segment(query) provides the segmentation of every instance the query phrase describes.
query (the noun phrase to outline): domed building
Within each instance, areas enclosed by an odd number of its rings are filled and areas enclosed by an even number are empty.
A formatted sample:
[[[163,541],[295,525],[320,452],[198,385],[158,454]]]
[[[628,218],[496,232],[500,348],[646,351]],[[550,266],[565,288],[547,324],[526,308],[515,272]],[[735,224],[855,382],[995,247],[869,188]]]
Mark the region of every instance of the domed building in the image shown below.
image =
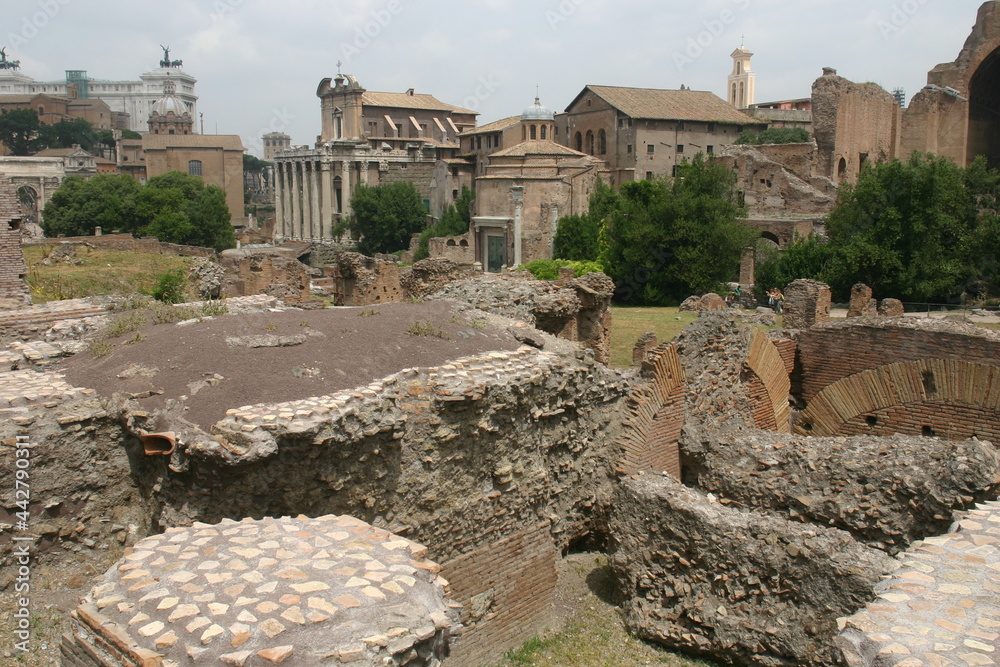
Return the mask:
[[[184,135],[193,134],[194,122],[190,112],[176,94],[176,87],[173,81],[169,79],[164,82],[164,96],[155,102],[153,109],[149,117],[148,124],[150,134]]]
[[[540,103],[540,98],[536,96],[534,104],[525,109],[521,116],[522,141],[535,140],[554,140],[555,125],[554,112]]]

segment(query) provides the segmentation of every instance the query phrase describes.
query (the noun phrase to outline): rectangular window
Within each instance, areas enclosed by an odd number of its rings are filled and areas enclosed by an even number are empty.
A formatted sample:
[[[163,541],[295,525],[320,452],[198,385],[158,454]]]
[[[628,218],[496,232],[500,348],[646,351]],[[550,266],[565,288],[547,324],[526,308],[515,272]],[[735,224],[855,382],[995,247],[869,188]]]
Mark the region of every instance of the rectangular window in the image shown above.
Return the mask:
[[[654,176],[653,172],[651,171],[647,171],[646,174],[646,180],[653,180]]]
[[[651,144],[647,145],[647,153],[650,154],[654,154],[655,152],[655,146],[654,144]]]
[[[709,123],[707,126],[707,132],[710,133],[714,133],[716,130],[716,124],[714,123]]]
[[[679,155],[680,154],[684,153],[685,146],[682,144],[678,144],[676,147],[676,151]]]
[[[677,123],[676,130],[679,131],[683,131],[687,128],[685,128],[685,122],[681,121]]]
[[[630,144],[628,144],[627,147],[627,154],[632,154],[633,150],[633,146]]]
[[[708,145],[707,148],[707,154],[711,155],[714,154],[714,146],[712,145]]]
[[[198,176],[202,176],[202,162],[199,160],[190,160],[189,163],[189,174]]]

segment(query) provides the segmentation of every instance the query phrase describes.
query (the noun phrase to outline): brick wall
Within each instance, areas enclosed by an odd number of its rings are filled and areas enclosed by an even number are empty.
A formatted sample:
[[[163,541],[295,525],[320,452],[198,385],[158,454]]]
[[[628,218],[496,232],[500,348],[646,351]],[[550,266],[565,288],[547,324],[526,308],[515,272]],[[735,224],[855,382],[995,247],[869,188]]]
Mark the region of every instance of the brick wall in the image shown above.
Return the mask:
[[[904,433],[952,438],[994,437],[1000,404],[1000,335],[982,329],[944,323],[924,324],[919,329],[903,320],[869,322],[860,324],[836,323],[803,332],[799,339],[802,393],[807,405],[795,427],[798,433],[815,435]]]
[[[787,365],[779,350],[763,331],[755,330],[746,363],[751,375],[748,389],[750,394],[754,423],[759,428],[787,433],[790,431],[790,413],[788,400],[791,387]]]
[[[635,387],[629,397],[625,430],[618,442],[620,449],[619,472],[628,475],[644,472],[660,473],[665,471],[675,479],[681,478],[680,458],[678,445],[684,421],[685,401],[685,376],[675,344],[665,344],[652,351],[643,363],[644,372],[650,377],[650,381]]]
[[[443,564],[441,575],[450,582],[452,597],[463,605],[462,622],[469,629],[452,647],[451,657],[444,663],[450,667],[475,667],[488,664],[504,652],[520,645],[540,631],[553,620],[557,577],[556,564],[559,554],[552,541],[549,523],[545,522]]]
[[[31,304],[30,293],[25,278],[27,271],[21,246],[21,219],[16,191],[15,187],[0,174],[0,299],[10,299],[23,304]]]

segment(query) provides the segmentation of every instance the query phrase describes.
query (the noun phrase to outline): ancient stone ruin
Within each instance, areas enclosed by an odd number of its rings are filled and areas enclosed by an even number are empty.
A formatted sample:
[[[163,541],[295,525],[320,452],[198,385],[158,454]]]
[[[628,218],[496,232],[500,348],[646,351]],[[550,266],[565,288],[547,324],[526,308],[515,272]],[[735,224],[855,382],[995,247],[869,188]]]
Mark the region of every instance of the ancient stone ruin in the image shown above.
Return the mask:
[[[21,226],[22,220],[15,187],[0,174],[0,308],[15,307],[31,303],[30,291],[25,280],[27,270],[21,245]]]
[[[519,276],[486,276],[448,284],[422,303],[393,303],[306,311],[267,297],[227,300],[229,313],[173,321],[90,307],[30,309],[0,323],[8,334],[0,385],[0,440],[32,439],[36,557],[71,568],[82,557],[106,573],[76,610],[61,649],[65,664],[90,667],[117,664],[322,664],[323,658],[356,664],[485,665],[546,627],[554,617],[557,560],[580,543],[606,546],[626,624],[639,637],[727,663],[762,665],[891,665],[889,656],[945,655],[978,665],[993,653],[995,606],[975,596],[962,618],[950,611],[974,585],[993,586],[995,486],[1000,476],[997,442],[1000,334],[950,322],[862,317],[767,333],[733,311],[704,315],[671,344],[641,343],[634,370],[612,370],[598,360],[610,287],[594,275],[539,285]],[[0,497],[11,512],[15,447],[0,448]],[[801,284],[803,312],[824,313],[824,285]],[[932,628],[934,647],[919,643],[921,628]],[[389,627],[381,623],[387,608],[400,612]]]

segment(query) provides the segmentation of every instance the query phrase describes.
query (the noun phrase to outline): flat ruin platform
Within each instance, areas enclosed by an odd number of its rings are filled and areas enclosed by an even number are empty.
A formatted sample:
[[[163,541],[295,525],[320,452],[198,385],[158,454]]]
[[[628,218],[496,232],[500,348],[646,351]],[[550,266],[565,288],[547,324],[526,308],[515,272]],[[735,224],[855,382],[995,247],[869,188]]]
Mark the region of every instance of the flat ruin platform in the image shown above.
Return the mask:
[[[183,403],[179,416],[206,429],[226,416],[226,411],[236,406],[297,400],[361,386],[409,367],[436,367],[452,359],[494,351],[513,351],[521,345],[504,323],[452,301],[429,301],[421,304],[393,303],[378,306],[316,310],[285,310],[226,316],[179,324],[147,324],[110,341],[116,347],[103,357],[88,350],[63,361],[59,368],[70,385],[95,389],[99,395],[108,396],[120,391],[136,399],[143,410],[162,410],[170,399]]]

